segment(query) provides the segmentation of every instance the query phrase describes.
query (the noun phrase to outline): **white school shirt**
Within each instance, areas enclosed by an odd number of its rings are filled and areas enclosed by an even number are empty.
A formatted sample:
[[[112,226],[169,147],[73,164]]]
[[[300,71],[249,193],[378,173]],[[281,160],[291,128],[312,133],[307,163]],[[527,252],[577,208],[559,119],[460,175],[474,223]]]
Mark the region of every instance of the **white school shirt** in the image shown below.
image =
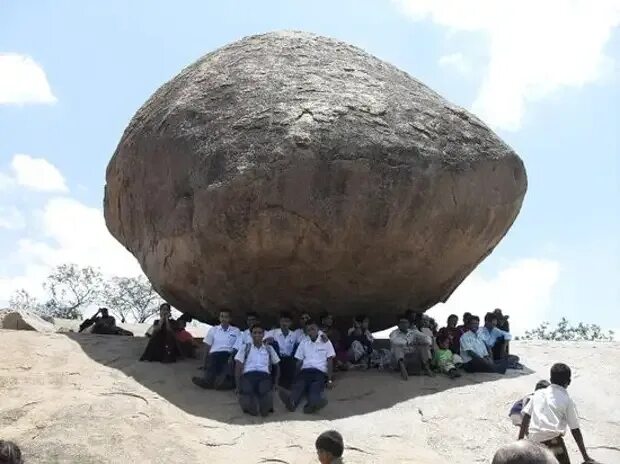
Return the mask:
[[[576,408],[566,389],[558,385],[552,384],[549,387],[536,391],[529,402],[523,408],[521,413],[530,415],[531,419],[529,429],[529,439],[535,442],[540,443],[557,437],[564,434],[568,426],[571,430],[579,428],[579,421]]]
[[[462,335],[460,339],[460,350],[462,359],[465,364],[469,362],[473,359],[466,351],[472,351],[480,357],[484,357],[489,356],[487,346],[481,337],[477,334],[471,331],[468,331]]]
[[[274,365],[279,363],[280,359],[274,349],[268,345],[262,345],[257,349],[253,342],[248,351],[245,347],[236,354],[235,359],[244,365],[243,369],[243,373],[252,372],[259,372],[270,373],[270,365]],[[247,360],[246,357],[246,351],[247,353]]]
[[[252,337],[250,331],[250,329],[247,329],[240,333],[240,334],[234,346],[234,350],[240,351],[243,349],[246,344],[252,343]]]
[[[221,325],[217,325],[210,328],[204,338],[203,342],[211,347],[210,353],[221,352],[232,352],[235,345],[240,334],[238,327],[230,326],[225,330]]]
[[[331,342],[332,341],[323,342],[319,335],[314,343],[308,336],[302,340],[295,354],[295,358],[302,361],[302,369],[307,369],[314,368],[326,373],[328,372],[327,365],[327,359],[335,357],[335,351]]]
[[[289,330],[289,333],[285,336],[283,333],[282,329],[278,328],[270,331],[265,334],[265,339],[269,338],[273,338],[278,344],[279,350],[281,355],[289,357],[293,356],[295,347],[296,344],[300,343],[303,332]]]

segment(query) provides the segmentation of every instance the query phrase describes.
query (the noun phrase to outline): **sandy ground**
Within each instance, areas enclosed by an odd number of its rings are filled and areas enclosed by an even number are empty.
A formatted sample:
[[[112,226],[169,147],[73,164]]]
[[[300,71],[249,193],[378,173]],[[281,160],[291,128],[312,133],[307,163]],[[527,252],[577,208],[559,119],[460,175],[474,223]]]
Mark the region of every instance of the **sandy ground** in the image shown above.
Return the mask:
[[[275,415],[265,420],[242,416],[232,392],[207,392],[194,387],[189,378],[197,373],[198,361],[186,361],[171,365],[138,363],[145,339],[77,334],[49,334],[0,330],[0,437],[19,442],[29,463],[169,463],[173,462],[248,463],[316,463],[313,441],[318,433],[332,427],[343,433],[347,447],[345,456],[348,463],[488,463],[497,448],[518,434],[506,416],[512,402],[530,391],[538,379],[545,377],[552,362],[565,361],[574,368],[574,381],[569,390],[578,404],[586,442],[594,457],[607,464],[620,464],[620,395],[617,384],[620,373],[620,344],[581,344],[513,343],[513,351],[518,351],[531,371],[499,377],[491,375],[471,375],[455,381],[444,378],[412,378],[406,383],[393,374],[375,372],[342,374],[337,380],[327,408],[315,416],[287,412],[277,400]],[[575,463],[580,462],[572,439],[567,440]]]

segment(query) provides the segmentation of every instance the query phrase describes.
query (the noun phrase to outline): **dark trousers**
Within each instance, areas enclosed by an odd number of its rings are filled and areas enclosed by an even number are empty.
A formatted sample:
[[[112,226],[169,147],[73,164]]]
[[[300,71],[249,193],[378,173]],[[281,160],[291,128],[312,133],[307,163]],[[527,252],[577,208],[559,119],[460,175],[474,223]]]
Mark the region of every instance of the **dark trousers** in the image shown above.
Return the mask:
[[[562,436],[559,436],[553,439],[540,443],[549,449],[553,453],[559,464],[570,464],[570,460],[565,443]]]
[[[479,372],[486,373],[496,373],[505,374],[507,368],[505,362],[499,361],[490,361],[486,359],[480,358],[473,358],[472,360],[462,366],[466,372],[471,373]]]
[[[507,355],[507,343],[503,337],[499,337],[496,341],[494,346],[491,348],[493,359],[498,360],[505,359]]]
[[[294,357],[282,356],[280,359],[280,377],[279,386],[280,386],[288,390],[290,390],[294,380],[296,371],[297,361]]]
[[[227,352],[215,352],[208,355],[205,361],[204,376],[204,380],[207,386],[224,389],[229,389],[234,387],[234,377],[231,365],[229,359],[231,354]]]
[[[239,403],[243,411],[252,415],[256,415],[259,413],[265,417],[273,408],[273,384],[271,375],[264,372],[253,371],[243,374],[240,379],[239,392]]]
[[[313,407],[317,406],[324,398],[324,393],[327,379],[327,375],[323,372],[317,369],[302,369],[297,375],[292,386],[290,399],[293,406],[297,407],[304,395],[307,397],[307,405]]]

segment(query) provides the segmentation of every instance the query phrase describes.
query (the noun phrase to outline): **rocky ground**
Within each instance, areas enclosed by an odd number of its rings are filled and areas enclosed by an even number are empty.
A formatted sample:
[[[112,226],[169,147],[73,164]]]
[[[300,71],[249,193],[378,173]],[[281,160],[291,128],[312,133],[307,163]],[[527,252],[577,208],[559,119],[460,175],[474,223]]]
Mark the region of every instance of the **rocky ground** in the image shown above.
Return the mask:
[[[471,375],[455,381],[444,378],[412,378],[406,383],[394,375],[375,372],[342,374],[330,396],[330,405],[319,415],[308,417],[301,413],[287,413],[278,401],[275,414],[266,420],[242,416],[232,393],[203,391],[194,387],[189,378],[197,373],[198,361],[185,361],[170,366],[137,362],[145,343],[143,338],[110,337],[70,333],[60,334],[0,330],[1,361],[0,369],[0,436],[20,443],[28,463],[167,463],[171,462],[300,463],[316,462],[313,444],[317,433],[332,427],[345,435],[347,463],[488,463],[497,447],[516,437],[517,431],[506,416],[512,402],[532,389],[537,380],[546,377],[550,364],[560,360],[574,367],[574,380],[570,391],[578,405],[586,442],[593,456],[605,464],[620,463],[620,399],[617,383],[620,373],[620,343],[514,343],[513,350],[520,353],[529,370],[523,373],[511,372],[507,376]],[[573,440],[567,439],[574,462],[580,462]]]

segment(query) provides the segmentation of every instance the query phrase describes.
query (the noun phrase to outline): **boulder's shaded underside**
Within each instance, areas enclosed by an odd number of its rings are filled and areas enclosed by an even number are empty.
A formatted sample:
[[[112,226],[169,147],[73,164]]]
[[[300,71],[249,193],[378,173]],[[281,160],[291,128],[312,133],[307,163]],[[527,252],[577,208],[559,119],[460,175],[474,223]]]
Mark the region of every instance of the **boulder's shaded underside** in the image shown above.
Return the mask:
[[[211,322],[223,306],[240,312],[253,309],[274,317],[279,310],[328,309],[344,320],[359,312],[369,313],[378,329],[393,325],[395,314],[405,309],[424,310],[447,297],[504,236],[519,212],[528,185],[522,160],[475,116],[451,104],[413,77],[349,44],[307,33],[277,32],[246,38],[206,55],[160,88],[134,116],[108,166],[104,216],[110,232],[135,255],[158,292],[177,308]]]

